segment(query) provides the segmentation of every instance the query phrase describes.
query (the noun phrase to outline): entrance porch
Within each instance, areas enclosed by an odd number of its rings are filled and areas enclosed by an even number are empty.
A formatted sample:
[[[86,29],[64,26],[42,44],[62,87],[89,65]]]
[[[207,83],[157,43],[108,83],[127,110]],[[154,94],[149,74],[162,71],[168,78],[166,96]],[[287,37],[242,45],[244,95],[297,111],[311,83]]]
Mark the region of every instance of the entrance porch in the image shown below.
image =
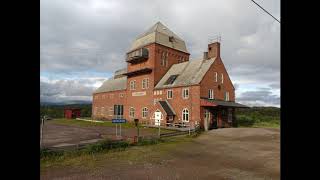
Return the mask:
[[[200,101],[201,107],[200,111],[201,113],[201,127],[205,129],[206,131],[211,129],[222,128],[233,127],[235,123],[236,120],[235,115],[235,108],[249,108],[246,106],[238,103],[227,101],[216,100],[204,98],[201,98],[201,103]]]

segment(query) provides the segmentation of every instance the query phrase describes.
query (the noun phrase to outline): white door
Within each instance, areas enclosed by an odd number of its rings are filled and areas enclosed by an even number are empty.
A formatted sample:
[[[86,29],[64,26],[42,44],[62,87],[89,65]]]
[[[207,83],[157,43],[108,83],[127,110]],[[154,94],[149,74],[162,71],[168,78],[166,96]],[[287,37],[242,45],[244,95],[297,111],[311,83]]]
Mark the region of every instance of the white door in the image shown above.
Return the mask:
[[[156,126],[160,126],[160,124],[162,113],[160,111],[156,111],[154,114],[155,118],[155,124]]]

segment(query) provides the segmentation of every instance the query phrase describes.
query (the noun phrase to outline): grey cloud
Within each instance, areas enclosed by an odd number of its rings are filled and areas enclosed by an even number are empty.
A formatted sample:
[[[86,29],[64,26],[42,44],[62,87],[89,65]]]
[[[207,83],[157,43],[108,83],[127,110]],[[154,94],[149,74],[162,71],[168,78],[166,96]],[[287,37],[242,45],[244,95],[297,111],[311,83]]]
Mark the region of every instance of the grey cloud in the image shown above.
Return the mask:
[[[277,95],[272,94],[271,89],[266,88],[264,89],[263,89],[255,91],[248,91],[241,93],[239,97],[236,98],[237,100],[238,101],[245,104],[253,106],[278,106],[279,108],[280,104],[280,97]]]
[[[95,87],[91,86],[87,86],[94,83],[98,81],[104,81],[104,79],[84,79],[82,80],[60,80],[53,82],[48,82],[40,81],[40,100],[43,101],[58,102],[62,102],[66,100],[91,100],[92,94],[95,88]]]
[[[278,84],[280,80],[280,25],[250,1],[229,0],[225,1],[215,0],[205,0],[201,1],[191,0],[182,1],[156,0],[152,1],[146,0],[134,0],[130,1],[118,0],[110,0],[106,1],[100,0],[71,0],[67,1],[59,0],[41,0],[40,9],[40,60],[41,72],[51,73],[86,72],[94,71],[111,73],[118,69],[126,66],[124,57],[133,40],[159,20],[186,41],[187,47],[191,54],[191,58],[201,57],[207,46],[209,39],[217,34],[222,34],[221,51],[221,56],[231,78],[241,85],[241,81],[250,80],[250,84]],[[280,13],[280,1],[273,0],[260,2],[265,8],[278,17]],[[276,85],[269,86],[277,89]]]

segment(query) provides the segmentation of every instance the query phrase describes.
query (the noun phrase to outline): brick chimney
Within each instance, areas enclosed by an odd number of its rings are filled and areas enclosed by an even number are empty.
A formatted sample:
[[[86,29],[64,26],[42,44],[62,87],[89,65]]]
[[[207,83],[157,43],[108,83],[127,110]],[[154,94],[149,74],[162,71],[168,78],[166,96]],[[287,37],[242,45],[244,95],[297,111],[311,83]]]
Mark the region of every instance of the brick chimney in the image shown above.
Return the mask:
[[[220,57],[220,42],[213,42],[215,43],[208,44],[208,58]]]

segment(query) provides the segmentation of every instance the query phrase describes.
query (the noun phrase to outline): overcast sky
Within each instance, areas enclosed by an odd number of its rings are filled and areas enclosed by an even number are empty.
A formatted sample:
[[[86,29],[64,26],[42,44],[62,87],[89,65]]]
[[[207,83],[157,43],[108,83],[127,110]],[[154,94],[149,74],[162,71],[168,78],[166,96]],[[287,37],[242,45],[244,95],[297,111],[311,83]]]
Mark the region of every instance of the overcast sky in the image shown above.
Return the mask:
[[[236,88],[236,101],[251,106],[275,106],[280,107],[280,24],[249,0],[133,0],[41,0],[40,19],[40,52],[41,74],[40,81],[41,95],[41,101],[52,102],[59,102],[73,100],[92,100],[91,95],[94,89],[100,86],[103,81],[110,77],[115,70],[126,66],[124,57],[132,42],[137,36],[159,21],[185,40],[188,50],[191,54],[191,59],[201,57],[210,39],[217,35],[221,35],[221,57]],[[280,19],[280,0],[255,0],[278,19]]]

